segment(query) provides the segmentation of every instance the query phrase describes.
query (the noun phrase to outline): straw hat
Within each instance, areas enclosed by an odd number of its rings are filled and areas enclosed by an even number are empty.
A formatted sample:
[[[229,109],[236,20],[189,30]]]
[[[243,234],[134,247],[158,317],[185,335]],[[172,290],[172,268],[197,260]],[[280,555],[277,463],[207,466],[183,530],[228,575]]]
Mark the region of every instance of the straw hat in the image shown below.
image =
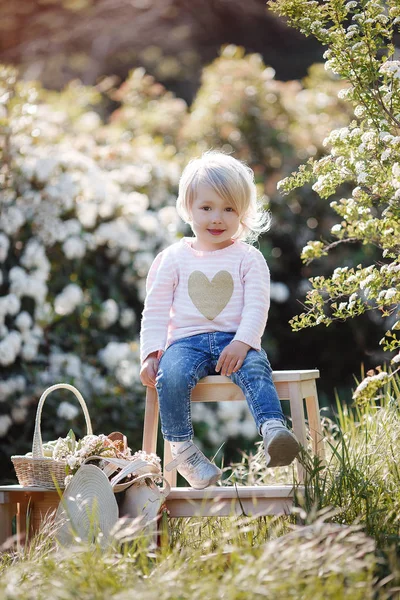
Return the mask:
[[[56,538],[61,545],[67,545],[72,543],[76,537],[88,542],[92,542],[97,538],[102,546],[106,544],[111,530],[118,520],[118,507],[111,484],[103,471],[94,465],[82,465],[71,480],[62,497],[56,513],[55,521],[56,529]]]

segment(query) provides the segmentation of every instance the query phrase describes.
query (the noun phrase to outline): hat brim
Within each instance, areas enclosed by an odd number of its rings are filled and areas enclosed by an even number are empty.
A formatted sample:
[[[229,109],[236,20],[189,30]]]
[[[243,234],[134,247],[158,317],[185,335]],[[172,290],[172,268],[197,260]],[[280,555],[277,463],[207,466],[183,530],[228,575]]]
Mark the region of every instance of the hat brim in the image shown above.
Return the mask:
[[[62,545],[69,545],[77,539],[90,543],[97,541],[103,546],[108,540],[111,531],[118,519],[118,507],[111,484],[102,470],[93,465],[82,465],[72,479],[64,492],[57,510],[55,520],[57,541]]]

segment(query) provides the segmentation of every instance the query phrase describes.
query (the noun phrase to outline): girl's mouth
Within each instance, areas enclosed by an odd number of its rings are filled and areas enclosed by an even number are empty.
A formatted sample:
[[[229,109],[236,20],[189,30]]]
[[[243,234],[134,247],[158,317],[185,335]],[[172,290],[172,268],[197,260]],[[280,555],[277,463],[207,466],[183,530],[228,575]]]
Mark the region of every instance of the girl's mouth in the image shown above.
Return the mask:
[[[224,233],[225,230],[215,229],[208,229],[208,230],[211,235],[219,235],[223,233]]]

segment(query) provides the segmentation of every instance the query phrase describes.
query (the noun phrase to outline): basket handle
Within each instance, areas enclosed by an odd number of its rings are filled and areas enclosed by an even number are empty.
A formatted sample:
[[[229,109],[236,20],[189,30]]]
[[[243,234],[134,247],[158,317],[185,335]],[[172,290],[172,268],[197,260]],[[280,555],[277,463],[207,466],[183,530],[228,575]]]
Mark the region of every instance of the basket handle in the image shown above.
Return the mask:
[[[41,415],[44,402],[47,396],[56,389],[67,389],[74,393],[82,408],[85,418],[87,431],[87,435],[92,435],[93,432],[90,418],[87,406],[80,392],[72,385],[64,383],[55,384],[44,391],[39,401],[35,421],[35,426],[33,438],[32,453],[33,458],[43,458],[43,450],[41,432]]]

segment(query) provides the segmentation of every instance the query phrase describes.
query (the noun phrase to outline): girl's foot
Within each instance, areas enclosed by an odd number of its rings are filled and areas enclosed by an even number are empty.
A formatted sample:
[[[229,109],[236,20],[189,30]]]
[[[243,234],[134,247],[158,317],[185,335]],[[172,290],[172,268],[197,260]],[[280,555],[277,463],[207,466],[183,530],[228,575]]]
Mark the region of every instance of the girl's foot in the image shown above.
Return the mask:
[[[188,441],[182,445],[174,459],[165,467],[168,472],[177,467],[177,470],[187,481],[193,489],[203,489],[210,485],[214,484],[222,476],[222,471],[206,457],[196,445],[192,441]]]
[[[295,435],[287,429],[285,425],[280,421],[275,419],[271,419],[262,424],[262,430],[267,467],[287,466],[291,463],[300,451],[300,445]]]

